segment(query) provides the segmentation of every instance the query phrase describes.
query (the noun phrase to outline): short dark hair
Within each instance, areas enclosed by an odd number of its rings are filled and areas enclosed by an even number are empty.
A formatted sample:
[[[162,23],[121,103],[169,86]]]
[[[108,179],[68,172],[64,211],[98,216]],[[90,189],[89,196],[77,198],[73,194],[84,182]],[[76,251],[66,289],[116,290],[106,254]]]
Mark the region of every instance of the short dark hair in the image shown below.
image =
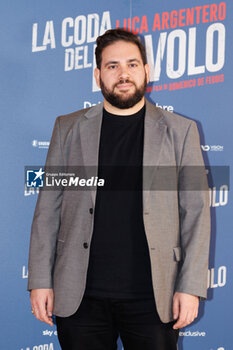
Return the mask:
[[[119,29],[112,29],[108,30],[102,35],[98,37],[97,37],[96,41],[97,45],[95,51],[97,69],[98,67],[100,70],[102,58],[102,52],[104,48],[118,41],[122,41],[134,43],[139,49],[144,66],[147,63],[146,56],[145,48],[138,37],[134,34],[133,33],[128,31],[121,28],[117,28]]]

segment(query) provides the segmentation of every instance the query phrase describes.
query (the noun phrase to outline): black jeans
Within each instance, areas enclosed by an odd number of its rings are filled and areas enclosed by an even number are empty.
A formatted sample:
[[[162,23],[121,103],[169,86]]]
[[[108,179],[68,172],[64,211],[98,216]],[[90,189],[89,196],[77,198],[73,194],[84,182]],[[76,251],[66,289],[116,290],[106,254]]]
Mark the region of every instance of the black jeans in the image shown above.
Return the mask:
[[[124,299],[102,298],[96,298],[84,296],[80,306],[75,314],[69,317],[56,317],[58,337],[62,350],[117,350],[117,338],[120,336],[125,350],[176,350],[179,331],[172,328],[174,322],[164,324],[160,321],[155,304],[154,299]]]

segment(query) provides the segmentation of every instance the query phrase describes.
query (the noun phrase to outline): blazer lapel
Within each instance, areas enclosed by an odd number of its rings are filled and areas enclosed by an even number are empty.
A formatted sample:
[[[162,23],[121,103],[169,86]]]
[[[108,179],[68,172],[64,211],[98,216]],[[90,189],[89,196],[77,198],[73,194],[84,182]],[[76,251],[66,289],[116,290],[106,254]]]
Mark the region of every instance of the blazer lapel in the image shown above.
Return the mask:
[[[103,108],[103,103],[97,105],[93,108],[87,111],[85,115],[85,119],[80,124],[80,136],[82,152],[83,157],[83,161],[86,172],[87,178],[94,177],[98,175],[98,161],[99,147],[101,127],[102,122]],[[93,203],[95,203],[96,193],[97,187],[93,185],[91,192]]]
[[[167,127],[164,122],[164,118],[162,114],[157,108],[146,100],[146,109],[144,131],[144,139],[143,162],[143,207],[145,211],[149,195],[150,188],[153,180],[156,175],[156,172],[162,147],[163,147],[164,138],[166,131]]]

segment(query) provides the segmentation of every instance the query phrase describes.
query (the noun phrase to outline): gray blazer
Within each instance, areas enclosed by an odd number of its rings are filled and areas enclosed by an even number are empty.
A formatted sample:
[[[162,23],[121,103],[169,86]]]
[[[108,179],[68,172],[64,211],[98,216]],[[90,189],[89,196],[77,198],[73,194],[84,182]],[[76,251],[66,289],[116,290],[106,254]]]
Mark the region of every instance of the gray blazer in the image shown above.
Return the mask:
[[[179,189],[179,183],[183,181],[190,183],[192,178],[186,178],[182,171],[187,166],[203,165],[203,160],[200,148],[199,137],[195,122],[185,118],[158,108],[146,101],[143,161],[143,213],[144,223],[150,257],[154,295],[158,312],[162,322],[172,322],[172,299],[175,291],[191,294],[206,298],[210,227],[209,196],[208,191],[200,190],[185,191]],[[74,313],[78,308],[84,294],[93,226],[94,216],[90,208],[94,208],[95,204],[96,188],[91,191],[64,191],[60,190],[52,191],[40,191],[32,224],[29,260],[28,290],[40,288],[53,288],[55,297],[54,314],[59,316],[66,317]],[[64,116],[60,116],[56,120],[46,162],[47,165],[56,166],[60,165],[69,166],[96,166],[98,162],[98,150],[102,118],[103,103],[99,105]],[[179,166],[180,170],[177,175],[177,188],[173,190],[153,190],[149,188],[161,178],[159,166]],[[153,171],[146,171],[150,165]]]

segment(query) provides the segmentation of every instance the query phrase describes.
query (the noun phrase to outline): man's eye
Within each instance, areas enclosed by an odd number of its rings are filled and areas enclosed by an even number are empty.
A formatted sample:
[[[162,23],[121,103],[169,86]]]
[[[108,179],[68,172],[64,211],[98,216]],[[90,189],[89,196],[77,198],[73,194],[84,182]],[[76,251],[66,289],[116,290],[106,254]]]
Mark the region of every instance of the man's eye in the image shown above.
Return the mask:
[[[114,69],[118,66],[114,65],[111,65],[107,67],[110,69]]]
[[[138,65],[135,63],[131,63],[129,66],[133,68],[134,68]]]

